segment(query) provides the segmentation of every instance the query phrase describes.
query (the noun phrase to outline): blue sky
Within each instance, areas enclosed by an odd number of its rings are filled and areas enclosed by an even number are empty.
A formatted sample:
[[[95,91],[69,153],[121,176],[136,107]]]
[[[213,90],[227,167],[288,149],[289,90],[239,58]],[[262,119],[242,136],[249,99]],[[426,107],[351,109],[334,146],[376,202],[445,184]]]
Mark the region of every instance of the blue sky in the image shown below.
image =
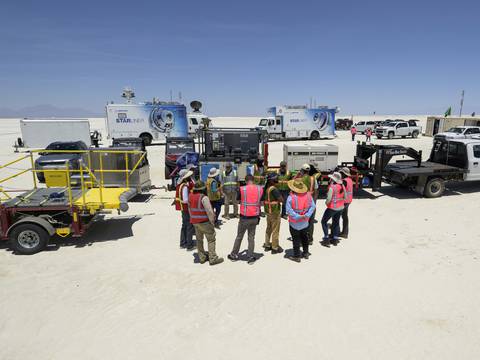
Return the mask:
[[[172,89],[175,98],[180,90],[185,100],[200,99],[210,115],[264,115],[267,107],[279,104],[307,104],[311,96],[320,104],[339,106],[343,113],[362,114],[376,113],[418,114],[441,113],[450,105],[457,113],[461,89],[466,91],[464,113],[480,112],[480,28],[478,21],[480,6],[479,1],[387,1],[247,1],[46,1],[4,1],[0,6],[0,107],[18,108],[40,104],[51,104],[61,107],[81,107],[101,114],[108,100],[120,101],[121,88],[128,84],[135,89],[139,101],[157,97],[168,100]]]

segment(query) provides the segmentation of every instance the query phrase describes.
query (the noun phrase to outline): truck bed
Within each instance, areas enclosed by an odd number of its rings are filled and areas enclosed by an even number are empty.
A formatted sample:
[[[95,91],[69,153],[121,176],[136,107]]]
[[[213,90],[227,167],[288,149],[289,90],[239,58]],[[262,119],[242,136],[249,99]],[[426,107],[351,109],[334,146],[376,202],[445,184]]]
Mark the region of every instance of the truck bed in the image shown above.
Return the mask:
[[[434,174],[450,176],[451,175],[460,175],[466,173],[468,170],[456,167],[428,161],[422,162],[419,168],[416,161],[398,161],[400,162],[393,163],[386,166],[385,171],[385,175],[391,174],[400,175],[404,177],[417,176],[428,176]]]

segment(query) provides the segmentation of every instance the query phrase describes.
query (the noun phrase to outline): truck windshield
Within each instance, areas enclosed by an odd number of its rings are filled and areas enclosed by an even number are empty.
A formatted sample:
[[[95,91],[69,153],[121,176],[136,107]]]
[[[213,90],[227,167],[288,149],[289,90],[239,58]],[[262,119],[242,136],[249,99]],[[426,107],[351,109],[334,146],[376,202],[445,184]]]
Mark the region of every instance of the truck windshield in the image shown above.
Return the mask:
[[[451,133],[462,134],[464,130],[465,129],[461,128],[455,127],[456,128],[451,128],[445,132]]]
[[[268,126],[268,119],[261,119],[259,125],[260,126]]]

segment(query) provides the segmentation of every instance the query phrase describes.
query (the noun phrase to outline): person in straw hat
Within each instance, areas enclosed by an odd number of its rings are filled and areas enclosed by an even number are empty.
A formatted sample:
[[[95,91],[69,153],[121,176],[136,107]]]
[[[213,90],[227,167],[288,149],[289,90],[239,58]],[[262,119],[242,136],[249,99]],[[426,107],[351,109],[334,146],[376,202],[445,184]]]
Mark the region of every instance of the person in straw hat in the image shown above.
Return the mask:
[[[212,167],[209,172],[208,177],[206,184],[207,195],[215,212],[215,225],[218,229],[220,225],[219,216],[221,211],[222,201],[222,196],[223,196],[221,187],[221,183],[219,179],[220,172],[218,168]]]
[[[309,244],[309,221],[316,208],[312,195],[302,179],[293,179],[288,182],[288,185],[291,192],[286,202],[286,212],[288,216],[290,232],[293,243],[293,255],[287,256],[288,259],[296,262],[300,262],[302,256],[305,260],[309,258],[310,254],[308,250]],[[300,253],[300,245],[303,251],[304,252]]]
[[[343,180],[343,184],[345,188],[345,194],[344,209],[342,213],[342,230],[339,237],[348,238],[349,228],[349,224],[348,211],[349,207],[353,200],[353,181],[351,177],[351,173],[349,167],[344,167],[340,170]]]
[[[223,258],[217,256],[216,251],[216,234],[214,225],[215,223],[215,216],[210,201],[206,195],[206,187],[204,182],[198,181],[195,185],[189,199],[189,204],[190,222],[194,225],[197,241],[197,247],[199,262],[202,264],[208,260],[211,266],[224,262]],[[205,252],[203,242],[204,237],[206,237],[208,246],[208,253]]]
[[[340,231],[339,222],[341,216],[344,208],[345,198],[345,188],[343,184],[342,175],[338,172],[334,172],[333,174],[329,175],[330,181],[327,194],[326,203],[326,209],[322,218],[321,223],[324,235],[322,241],[322,245],[329,247],[330,243],[336,246],[338,244]],[[331,242],[328,233],[328,221],[332,218],[333,238]]]
[[[182,169],[179,173],[179,178],[176,187],[176,192],[174,204],[177,211],[181,211],[182,219],[182,223],[180,235],[180,248],[185,248],[189,251],[194,249],[193,237],[194,229],[190,222],[190,218],[188,208],[188,204],[189,194],[193,186],[192,176],[194,173],[190,170]]]

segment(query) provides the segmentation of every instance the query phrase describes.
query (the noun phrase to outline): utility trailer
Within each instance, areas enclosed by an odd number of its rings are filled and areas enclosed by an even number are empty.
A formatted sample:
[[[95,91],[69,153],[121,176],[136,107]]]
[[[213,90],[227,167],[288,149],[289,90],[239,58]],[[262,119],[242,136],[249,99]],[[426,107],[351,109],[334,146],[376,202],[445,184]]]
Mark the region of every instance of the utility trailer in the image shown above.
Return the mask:
[[[128,201],[136,195],[144,185],[150,183],[149,179],[148,165],[145,161],[146,152],[135,150],[108,150],[88,150],[88,164],[81,161],[78,169],[71,169],[68,159],[62,168],[41,170],[46,174],[48,186],[51,175],[58,184],[64,182],[65,186],[37,187],[34,167],[12,174],[0,180],[0,186],[4,186],[6,182],[31,171],[34,187],[15,196],[9,194],[18,191],[0,187],[0,240],[10,240],[10,247],[18,254],[33,254],[43,250],[54,235],[65,236],[82,237],[93,221],[100,215],[115,210],[119,212],[128,210]],[[33,165],[33,151],[28,154],[1,166],[0,170],[8,172],[11,165],[18,164],[25,160]],[[99,167],[94,167],[98,157]],[[110,153],[114,153],[114,157],[105,156]],[[122,161],[117,161],[120,155]]]
[[[378,145],[359,143],[353,163],[342,163],[343,166],[349,166],[356,177],[362,180],[358,182],[364,186],[371,186],[374,191],[379,190],[384,182],[410,189],[428,198],[434,198],[441,197],[445,190],[445,183],[453,181],[465,181],[480,180],[479,164],[480,160],[480,139],[450,141],[444,139],[435,141],[428,161],[422,162],[422,151],[418,151],[411,148],[398,145]],[[410,160],[400,160],[394,163],[389,163],[394,156],[408,156]]]

